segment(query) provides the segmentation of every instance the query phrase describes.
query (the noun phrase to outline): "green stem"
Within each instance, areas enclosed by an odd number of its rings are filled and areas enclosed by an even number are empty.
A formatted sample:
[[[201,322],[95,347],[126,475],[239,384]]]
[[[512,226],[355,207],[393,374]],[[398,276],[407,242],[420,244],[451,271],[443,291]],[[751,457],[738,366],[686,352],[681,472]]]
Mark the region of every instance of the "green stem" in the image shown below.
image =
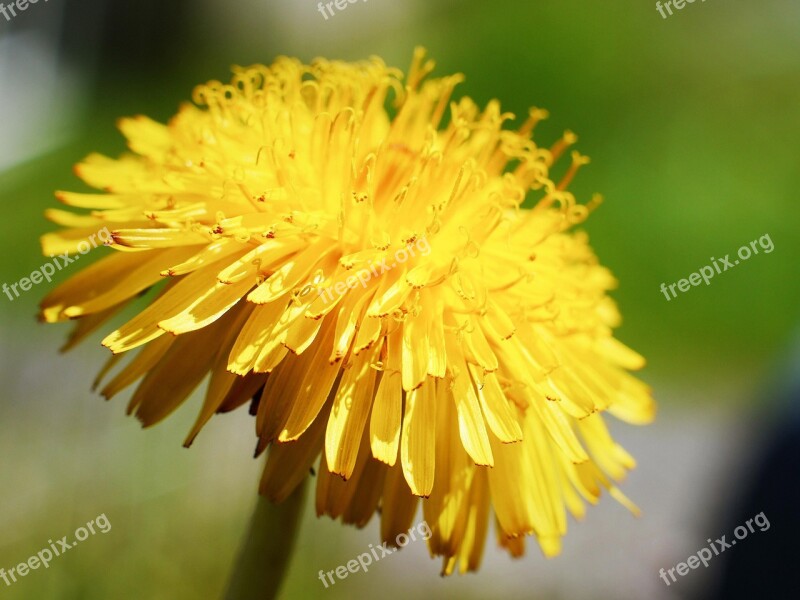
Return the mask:
[[[259,496],[251,522],[228,585],[225,600],[272,600],[276,597],[286,574],[302,516],[305,493],[305,479],[286,500],[279,504],[274,504],[262,496]]]

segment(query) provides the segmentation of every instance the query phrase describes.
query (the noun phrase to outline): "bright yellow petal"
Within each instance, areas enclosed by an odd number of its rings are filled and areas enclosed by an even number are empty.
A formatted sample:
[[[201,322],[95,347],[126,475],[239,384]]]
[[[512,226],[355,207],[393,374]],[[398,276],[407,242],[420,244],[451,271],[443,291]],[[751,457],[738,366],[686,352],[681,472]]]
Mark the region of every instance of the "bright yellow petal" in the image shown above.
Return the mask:
[[[436,408],[435,380],[430,380],[415,390],[407,392],[405,411],[402,428],[401,449],[401,459],[404,476],[412,492],[421,497],[428,497],[433,489],[435,468]]]

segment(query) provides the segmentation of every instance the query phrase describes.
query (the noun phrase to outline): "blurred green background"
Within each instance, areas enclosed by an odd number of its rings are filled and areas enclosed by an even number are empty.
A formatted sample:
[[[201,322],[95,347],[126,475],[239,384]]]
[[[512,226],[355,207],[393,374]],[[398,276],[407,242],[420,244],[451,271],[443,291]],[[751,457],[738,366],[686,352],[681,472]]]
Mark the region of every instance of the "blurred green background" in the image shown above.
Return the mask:
[[[326,22],[310,0],[155,3],[53,1],[36,5],[0,30],[0,157],[0,200],[6,215],[0,221],[0,282],[14,283],[42,264],[37,237],[53,228],[41,217],[56,189],[83,190],[70,167],[92,150],[117,155],[125,146],[114,125],[116,117],[141,113],[166,121],[199,81],[227,78],[230,65],[272,61],[276,55],[357,59],[375,54],[406,70],[414,45],[424,45],[437,63],[436,75],[464,72],[467,81],[457,90],[482,104],[497,97],[505,109],[523,116],[531,105],[549,109],[551,117],[537,128],[536,141],[547,146],[569,128],[579,135],[578,149],[593,159],[570,187],[581,201],[600,191],[606,200],[585,225],[595,250],[621,282],[615,295],[625,319],[618,336],[649,359],[643,377],[653,385],[666,417],[647,429],[617,428],[616,434],[641,460],[628,491],[650,513],[668,510],[679,521],[686,506],[668,508],[658,503],[668,479],[636,476],[642,471],[696,476],[710,512],[715,486],[702,474],[720,466],[713,461],[741,447],[724,445],[732,430],[746,443],[748,415],[775,408],[762,390],[777,388],[798,328],[797,260],[800,255],[796,190],[800,188],[800,5],[789,1],[693,3],[663,20],[651,2],[377,0],[355,3]],[[124,399],[105,405],[88,388],[105,352],[93,341],[64,357],[55,352],[67,328],[36,325],[36,303],[51,286],[43,283],[13,302],[0,296],[4,395],[0,404],[0,530],[0,566],[8,568],[103,512],[114,527],[11,587],[0,586],[0,593],[11,598],[218,598],[255,498],[258,466],[252,459],[252,425],[246,413],[217,417],[190,452],[179,447],[197,408],[197,398],[166,423],[144,433],[124,414]],[[481,597],[530,591],[530,566],[539,577],[538,598],[633,597],[619,580],[589,592],[565,582],[574,563],[588,565],[599,544],[621,545],[611,568],[636,581],[632,561],[643,535],[667,540],[669,518],[645,526],[605,503],[569,534],[607,518],[620,527],[595,530],[558,560],[545,561],[534,548],[524,560],[511,562],[489,543],[485,568],[479,575],[441,581],[421,544],[325,591],[315,572],[345,563],[378,538],[374,522],[360,534],[309,514],[284,596],[337,598],[379,593],[393,599],[422,584],[430,598]],[[668,302],[658,289],[769,233],[775,248]],[[706,464],[666,451],[679,430],[718,441]],[[39,104],[25,101],[26,82],[43,86]]]

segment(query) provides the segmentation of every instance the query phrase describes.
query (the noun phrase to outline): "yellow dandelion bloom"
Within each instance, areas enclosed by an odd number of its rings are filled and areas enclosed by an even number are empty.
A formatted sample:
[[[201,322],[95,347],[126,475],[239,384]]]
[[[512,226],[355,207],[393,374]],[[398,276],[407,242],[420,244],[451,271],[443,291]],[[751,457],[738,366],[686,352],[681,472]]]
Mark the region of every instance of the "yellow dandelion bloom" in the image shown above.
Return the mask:
[[[470,98],[450,99],[462,76],[429,78],[433,65],[418,49],[407,77],[376,58],[355,64],[317,59],[309,65],[282,56],[270,66],[235,67],[231,84],[213,82],[197,87],[192,98],[166,126],[142,116],[119,121],[132,153],[117,159],[91,154],[75,170],[99,194],[58,192],[58,199],[89,214],[50,210],[47,216],[67,229],[43,237],[44,252],[76,252],[81,240],[107,226],[113,252],[81,271],[46,297],[40,314],[47,323],[80,318],[69,344],[75,344],[153,286],[161,288],[146,307],[102,341],[114,354],[100,375],[106,380],[123,352],[141,350],[101,387],[108,398],[139,381],[128,408],[147,427],[166,417],[210,374],[206,396],[187,446],[215,413],[233,410],[252,399],[258,453],[270,448],[259,491],[280,503],[306,478],[317,461],[316,511],[362,527],[379,508],[382,539],[390,544],[411,527],[419,503],[431,531],[430,552],[443,557],[445,573],[478,569],[492,512],[501,545],[515,556],[523,554],[525,536],[533,535],[547,556],[558,553],[569,513],[581,518],[585,502],[595,503],[603,490],[635,510],[614,484],[635,462],[608,434],[601,411],[631,423],[648,423],[655,411],[648,387],[628,373],[643,366],[643,358],[611,337],[620,317],[607,293],[616,281],[598,262],[583,233],[573,231],[597,201],[579,205],[566,187],[586,158],[576,152],[559,182],[549,179],[550,168],[576,139],[569,131],[549,149],[535,145],[530,134],[545,112],[534,108],[518,129],[503,127],[512,117],[494,100],[481,110]]]

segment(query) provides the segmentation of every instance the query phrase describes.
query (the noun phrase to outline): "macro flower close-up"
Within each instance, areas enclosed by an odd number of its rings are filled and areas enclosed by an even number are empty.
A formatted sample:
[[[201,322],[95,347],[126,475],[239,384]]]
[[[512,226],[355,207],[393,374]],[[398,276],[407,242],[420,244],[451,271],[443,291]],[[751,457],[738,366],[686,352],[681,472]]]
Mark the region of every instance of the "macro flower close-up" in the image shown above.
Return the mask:
[[[380,509],[382,541],[389,543],[412,526],[418,503],[431,530],[430,553],[443,557],[442,573],[476,570],[480,564],[490,518],[497,520],[499,542],[513,557],[523,554],[531,535],[547,557],[558,554],[568,511],[577,518],[605,490],[636,512],[616,485],[635,460],[609,436],[603,413],[634,424],[650,422],[655,411],[648,387],[628,372],[642,367],[645,359],[612,337],[621,317],[607,293],[616,283],[577,228],[599,200],[581,203],[567,190],[571,179],[588,159],[575,151],[561,179],[550,179],[550,170],[576,139],[570,131],[547,148],[533,142],[533,127],[547,113],[536,108],[514,128],[496,100],[482,108],[453,92],[462,75],[432,78],[433,62],[418,48],[407,76],[376,58],[361,62],[276,60],[271,66],[236,67],[231,82],[204,84],[166,125],[140,115],[118,122],[132,152],[115,160],[95,153],[76,166],[76,174],[99,193],[57,192],[59,201],[82,212],[51,209],[47,218],[66,228],[42,237],[44,254],[78,253],[78,244],[100,228],[108,228],[111,252],[55,289],[43,300],[41,318],[49,323],[77,319],[70,344],[101,326],[131,301],[139,313],[102,340],[113,354],[97,381],[107,399],[135,384],[128,408],[147,428],[165,418],[210,374],[202,408],[186,442],[187,447],[213,415],[248,404],[255,418],[256,454],[269,454],[259,489],[270,501],[281,502],[316,469],[316,511],[362,527]]]
[[[800,152],[800,7],[783,0],[758,3],[679,0],[646,3],[494,0],[270,0],[3,0],[0,6],[0,267],[0,596],[9,600],[350,600],[354,598],[458,600],[784,600],[798,596],[792,568],[800,498],[800,288],[796,158]]]

